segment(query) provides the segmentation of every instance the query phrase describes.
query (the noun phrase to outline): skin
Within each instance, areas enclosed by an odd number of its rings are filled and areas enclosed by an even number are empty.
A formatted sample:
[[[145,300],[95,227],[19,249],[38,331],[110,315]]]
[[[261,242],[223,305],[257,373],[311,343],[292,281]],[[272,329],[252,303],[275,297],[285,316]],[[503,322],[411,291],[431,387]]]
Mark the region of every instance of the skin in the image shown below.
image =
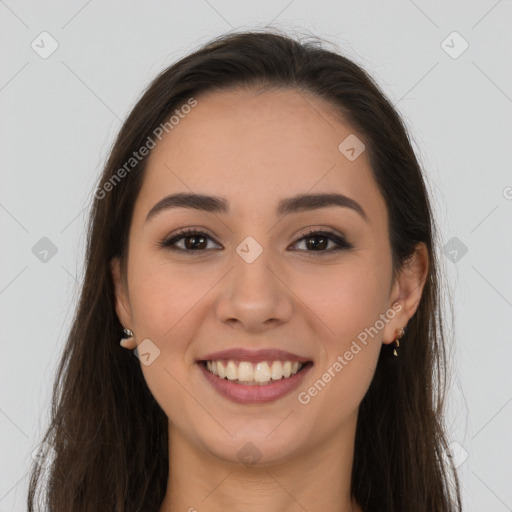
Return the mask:
[[[417,309],[427,274],[428,260],[425,246],[419,243],[412,263],[393,280],[386,205],[373,178],[366,152],[351,162],[338,150],[339,143],[356,131],[332,115],[333,107],[315,96],[290,90],[265,91],[234,89],[197,96],[198,104],[152,151],[130,227],[127,274],[122,276],[118,258],[112,261],[117,313],[121,323],[135,333],[130,349],[149,338],[161,353],[150,365],[140,365],[149,388],[169,419],[169,478],[166,496],[159,512],[174,510],[270,512],[360,511],[350,497],[350,479],[358,407],[372,379],[382,343],[390,344]],[[263,404],[237,404],[219,395],[205,379],[195,361],[210,352],[234,347],[283,349],[306,357],[315,363],[299,389],[275,401]],[[297,393],[311,387],[364,330],[370,327],[398,301],[402,308],[306,406],[298,402]],[[277,217],[275,211],[278,200],[298,194],[336,191],[355,199],[365,210],[368,221],[352,209],[335,206]],[[146,214],[163,197],[176,192],[193,192],[226,197],[231,212],[218,214],[183,208],[163,211],[145,223]],[[196,227],[213,235],[200,255],[178,253],[157,245],[182,227]],[[317,251],[301,239],[301,229],[308,227],[332,228],[355,247],[328,254],[334,242]],[[252,236],[264,250],[250,265],[235,250],[247,236]],[[236,454],[249,441],[262,453],[258,464],[243,465]]]

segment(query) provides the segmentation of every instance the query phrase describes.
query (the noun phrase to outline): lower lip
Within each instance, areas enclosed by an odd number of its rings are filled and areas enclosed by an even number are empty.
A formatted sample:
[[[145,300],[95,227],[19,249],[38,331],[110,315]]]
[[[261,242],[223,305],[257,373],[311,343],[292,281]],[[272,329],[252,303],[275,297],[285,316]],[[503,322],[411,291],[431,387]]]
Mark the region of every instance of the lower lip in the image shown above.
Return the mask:
[[[313,364],[310,362],[305,365],[302,370],[292,376],[275,381],[265,385],[250,385],[238,384],[234,381],[218,377],[207,370],[203,363],[199,362],[198,364],[201,370],[209,382],[211,383],[215,390],[225,397],[235,402],[244,404],[259,403],[264,403],[276,400],[284,396],[289,393],[299,385]]]

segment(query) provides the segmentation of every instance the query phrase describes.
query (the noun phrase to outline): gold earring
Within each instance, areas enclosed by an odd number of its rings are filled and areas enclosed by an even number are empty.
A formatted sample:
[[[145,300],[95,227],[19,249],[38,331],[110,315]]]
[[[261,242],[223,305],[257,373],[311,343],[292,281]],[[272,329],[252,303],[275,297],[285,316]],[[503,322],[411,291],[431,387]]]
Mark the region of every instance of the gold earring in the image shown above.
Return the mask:
[[[398,357],[399,339],[401,339],[405,333],[404,329],[402,328],[400,328],[397,332],[396,339],[395,337],[394,343],[393,356]]]
[[[121,338],[120,343],[120,345],[124,348],[130,349],[134,348],[136,348],[132,346],[134,342],[134,334],[130,329],[124,328],[123,327],[123,332],[126,337]]]

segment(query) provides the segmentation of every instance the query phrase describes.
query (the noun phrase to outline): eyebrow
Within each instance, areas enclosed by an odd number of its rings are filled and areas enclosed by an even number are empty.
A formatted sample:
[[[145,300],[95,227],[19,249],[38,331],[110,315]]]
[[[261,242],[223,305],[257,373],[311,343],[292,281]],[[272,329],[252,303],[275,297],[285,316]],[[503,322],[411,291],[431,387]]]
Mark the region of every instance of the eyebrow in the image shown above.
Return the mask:
[[[357,212],[366,221],[368,221],[367,215],[362,207],[357,201],[342,194],[336,193],[318,193],[316,194],[301,194],[279,201],[276,211],[278,216],[335,206],[349,208]],[[153,206],[146,217],[145,223],[161,212],[176,208],[185,208],[198,210],[215,213],[229,213],[229,203],[225,198],[221,197],[192,193],[177,193],[165,197]]]

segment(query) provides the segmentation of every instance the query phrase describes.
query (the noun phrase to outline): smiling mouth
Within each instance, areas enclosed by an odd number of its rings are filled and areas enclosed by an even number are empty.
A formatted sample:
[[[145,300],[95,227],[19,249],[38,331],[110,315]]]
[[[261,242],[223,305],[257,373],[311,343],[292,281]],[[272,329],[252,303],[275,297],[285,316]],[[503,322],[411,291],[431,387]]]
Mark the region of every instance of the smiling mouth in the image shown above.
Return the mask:
[[[281,380],[286,380],[303,371],[305,368],[313,365],[312,361],[303,362],[293,361],[263,361],[256,363],[245,361],[226,360],[206,361],[197,361],[210,373],[224,380],[228,380],[236,384],[251,386],[265,386]]]

